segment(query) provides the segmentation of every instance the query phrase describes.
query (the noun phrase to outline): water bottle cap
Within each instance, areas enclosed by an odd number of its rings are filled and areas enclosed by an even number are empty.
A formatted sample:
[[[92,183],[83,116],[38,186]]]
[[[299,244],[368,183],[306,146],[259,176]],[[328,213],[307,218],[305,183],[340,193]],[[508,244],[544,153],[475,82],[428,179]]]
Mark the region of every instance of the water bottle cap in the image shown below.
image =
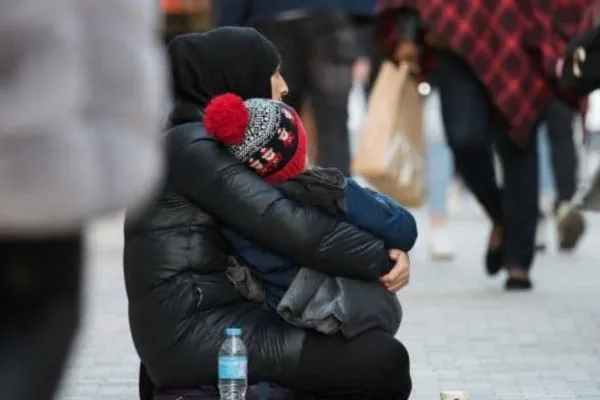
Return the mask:
[[[227,328],[225,331],[226,335],[229,336],[241,336],[242,332],[243,331],[239,328]]]

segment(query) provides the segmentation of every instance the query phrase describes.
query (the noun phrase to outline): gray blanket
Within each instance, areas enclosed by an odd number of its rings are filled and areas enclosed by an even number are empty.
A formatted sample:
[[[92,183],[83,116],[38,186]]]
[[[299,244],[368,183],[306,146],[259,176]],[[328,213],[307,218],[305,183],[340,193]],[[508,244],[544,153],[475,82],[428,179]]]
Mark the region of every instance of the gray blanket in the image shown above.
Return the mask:
[[[299,327],[312,329],[331,336],[339,332],[346,337],[351,338],[369,329],[376,329],[395,334],[399,328],[402,318],[402,308],[396,295],[386,292],[377,282],[367,282],[344,278],[334,277],[306,268],[301,268],[277,308],[277,312],[284,320]],[[234,265],[227,269],[227,276],[241,294],[251,300],[261,302],[265,299],[264,287],[261,282],[253,276],[248,268],[240,265]]]

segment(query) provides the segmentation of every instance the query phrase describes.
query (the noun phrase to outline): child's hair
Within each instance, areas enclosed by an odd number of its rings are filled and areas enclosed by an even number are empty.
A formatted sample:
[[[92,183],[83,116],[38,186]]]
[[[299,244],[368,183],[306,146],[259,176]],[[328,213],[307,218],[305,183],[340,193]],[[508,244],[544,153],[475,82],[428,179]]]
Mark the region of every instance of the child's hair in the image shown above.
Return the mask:
[[[306,169],[307,152],[306,135],[301,119],[293,108],[279,101],[255,98],[244,101],[238,96],[229,93],[215,97],[205,109],[204,124],[208,133],[227,147],[233,154],[237,158],[260,176],[271,182],[279,182],[297,176]]]

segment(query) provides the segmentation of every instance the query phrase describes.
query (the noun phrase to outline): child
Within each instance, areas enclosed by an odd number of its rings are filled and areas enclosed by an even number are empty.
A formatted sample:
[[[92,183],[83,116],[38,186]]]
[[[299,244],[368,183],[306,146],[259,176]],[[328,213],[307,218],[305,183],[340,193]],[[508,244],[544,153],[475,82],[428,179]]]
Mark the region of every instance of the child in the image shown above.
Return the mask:
[[[294,109],[281,102],[265,99],[251,99],[244,102],[232,93],[215,97],[206,109],[204,122],[208,133],[223,143],[237,158],[260,176],[275,185],[286,197],[305,205],[317,207],[369,232],[383,241],[388,249],[397,249],[406,252],[412,248],[417,238],[417,230],[414,218],[410,213],[388,197],[362,187],[352,179],[346,178],[336,169],[315,168],[307,169],[307,153],[306,136],[302,122]],[[223,233],[232,246],[234,256],[239,264],[246,266],[264,282],[266,293],[265,303],[267,308],[276,310],[301,267],[285,259],[260,248],[253,240],[244,237],[230,229],[224,228]],[[392,260],[382,274],[389,272],[393,265]]]

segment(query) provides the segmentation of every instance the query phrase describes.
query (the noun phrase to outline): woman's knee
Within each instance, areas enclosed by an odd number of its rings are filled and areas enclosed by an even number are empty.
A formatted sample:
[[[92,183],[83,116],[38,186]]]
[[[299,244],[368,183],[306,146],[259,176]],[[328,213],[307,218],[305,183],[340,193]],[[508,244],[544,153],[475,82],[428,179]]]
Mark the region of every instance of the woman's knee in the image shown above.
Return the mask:
[[[304,389],[316,394],[329,392],[331,385],[346,393],[359,394],[361,399],[403,400],[408,398],[412,389],[409,355],[404,345],[388,334],[377,331],[368,331],[350,340],[339,337],[325,337],[321,335],[307,334],[302,355],[300,359],[297,375],[294,380]],[[357,398],[348,395],[347,398]]]
[[[384,357],[379,365],[379,371],[382,381],[382,388],[385,388],[383,395],[391,400],[403,400],[408,399],[412,390],[412,380],[410,372],[410,360],[408,352],[406,348],[401,342],[394,340],[395,343],[389,345]]]
[[[412,389],[412,382],[410,372],[410,360],[408,352],[405,346],[395,338],[377,333],[377,336],[373,335],[367,343],[365,340],[365,348],[361,350],[365,356],[363,357],[362,376],[363,381],[369,391],[378,395],[378,397],[387,400],[403,400],[408,398]]]

